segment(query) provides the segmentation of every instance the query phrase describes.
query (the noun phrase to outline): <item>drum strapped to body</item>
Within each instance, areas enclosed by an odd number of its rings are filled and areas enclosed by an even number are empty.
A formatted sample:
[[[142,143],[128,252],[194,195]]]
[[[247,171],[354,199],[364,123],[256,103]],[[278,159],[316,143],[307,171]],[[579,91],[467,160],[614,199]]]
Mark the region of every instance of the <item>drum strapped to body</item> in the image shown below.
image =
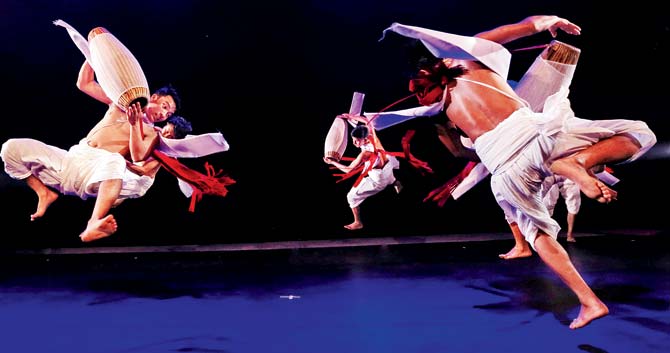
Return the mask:
[[[336,161],[340,161],[346,149],[348,141],[348,124],[356,125],[352,122],[348,122],[343,118],[335,118],[326,137],[324,149],[324,157],[332,159]],[[360,115],[362,111],[362,107],[365,95],[364,93],[354,92],[353,94],[352,101],[349,112],[350,115]]]
[[[529,103],[532,110],[537,112],[541,112],[547,97],[559,91],[562,86],[569,87],[581,52],[579,48],[566,44],[554,39],[535,60],[531,66],[520,80],[515,90],[518,95]]]
[[[339,162],[346,150],[348,139],[348,129],[347,122],[342,118],[335,118],[330,128],[325,141],[324,156]]]
[[[103,27],[96,27],[89,32],[88,38],[91,60],[91,65],[95,71],[98,82],[104,91],[113,102],[125,111],[132,103],[139,102],[143,108],[148,104],[150,93],[146,78],[139,63],[130,51],[113,35]]]

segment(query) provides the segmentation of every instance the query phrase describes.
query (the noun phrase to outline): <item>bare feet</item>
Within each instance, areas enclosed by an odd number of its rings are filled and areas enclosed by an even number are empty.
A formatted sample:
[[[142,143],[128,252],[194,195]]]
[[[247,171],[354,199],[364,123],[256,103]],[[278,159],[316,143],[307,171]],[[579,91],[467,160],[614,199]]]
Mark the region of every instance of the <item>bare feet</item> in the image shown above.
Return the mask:
[[[499,257],[506,260],[511,259],[528,257],[532,256],[532,254],[531,250],[527,247],[519,247],[515,246],[509,251],[505,254],[499,254]]]
[[[52,203],[58,199],[59,195],[55,192],[51,190],[46,190],[45,194],[38,194],[38,203],[36,211],[30,215],[31,221],[38,219],[44,215],[47,209]]]
[[[86,229],[80,235],[80,239],[84,242],[88,242],[103,238],[109,236],[114,233],[117,229],[117,225],[116,221],[113,216],[110,214],[101,219],[93,221],[89,221]]]
[[[567,236],[567,242],[572,242],[572,243],[576,242],[576,238],[575,240],[574,236]]]
[[[344,228],[351,230],[363,229],[363,224],[358,222],[354,222],[348,225],[345,225]]]
[[[573,181],[579,186],[581,191],[588,197],[596,200],[601,203],[608,203],[617,199],[617,193],[587,171],[577,159],[573,157],[568,157],[554,161],[550,168],[552,172],[565,177]]]
[[[573,320],[569,327],[571,329],[577,329],[583,327],[587,325],[591,322],[597,319],[605,316],[609,314],[609,310],[605,304],[598,300],[594,305],[582,305],[579,314],[577,318]]]

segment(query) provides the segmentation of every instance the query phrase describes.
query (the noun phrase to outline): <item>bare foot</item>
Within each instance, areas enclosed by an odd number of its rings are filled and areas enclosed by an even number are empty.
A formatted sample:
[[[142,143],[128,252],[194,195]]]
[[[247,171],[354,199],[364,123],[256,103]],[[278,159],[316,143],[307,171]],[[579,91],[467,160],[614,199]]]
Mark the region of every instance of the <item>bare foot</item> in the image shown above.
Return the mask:
[[[52,203],[58,199],[59,195],[55,192],[51,190],[47,190],[43,195],[38,195],[38,203],[36,211],[30,215],[31,221],[38,219],[44,215],[47,209]]]
[[[358,222],[354,222],[348,225],[345,225],[344,228],[351,230],[363,229],[363,224]]]
[[[531,250],[527,247],[519,247],[515,246],[509,251],[505,254],[499,254],[499,257],[506,260],[511,259],[528,257],[532,256],[532,254]]]
[[[566,242],[572,242],[572,243],[576,242],[576,239],[572,236],[568,236],[566,240],[568,241]]]
[[[109,236],[114,233],[117,229],[117,225],[116,221],[111,214],[99,220],[89,221],[86,229],[80,235],[80,239],[84,242],[88,242],[103,238]]]
[[[588,197],[596,200],[601,203],[608,203],[617,199],[617,193],[587,171],[577,159],[573,157],[568,157],[554,161],[550,168],[552,172],[565,177],[573,181],[579,186],[581,191]]]
[[[605,304],[598,300],[594,305],[587,306],[582,304],[578,317],[572,321],[572,322],[569,326],[570,329],[577,329],[583,327],[587,325],[591,322],[595,320],[605,316],[609,314],[609,310]]]

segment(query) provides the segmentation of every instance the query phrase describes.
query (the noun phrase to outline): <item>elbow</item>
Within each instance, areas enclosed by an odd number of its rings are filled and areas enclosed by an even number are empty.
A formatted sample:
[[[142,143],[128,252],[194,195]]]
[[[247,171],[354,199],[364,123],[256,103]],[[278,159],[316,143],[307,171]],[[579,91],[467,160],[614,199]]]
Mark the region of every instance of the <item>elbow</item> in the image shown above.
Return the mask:
[[[138,163],[143,161],[147,159],[149,154],[150,153],[145,152],[143,153],[140,151],[132,151],[131,154],[131,159],[133,163]]]
[[[136,163],[138,163],[144,161],[148,158],[148,154],[143,154],[145,155],[140,155],[136,158],[133,158],[133,162]]]

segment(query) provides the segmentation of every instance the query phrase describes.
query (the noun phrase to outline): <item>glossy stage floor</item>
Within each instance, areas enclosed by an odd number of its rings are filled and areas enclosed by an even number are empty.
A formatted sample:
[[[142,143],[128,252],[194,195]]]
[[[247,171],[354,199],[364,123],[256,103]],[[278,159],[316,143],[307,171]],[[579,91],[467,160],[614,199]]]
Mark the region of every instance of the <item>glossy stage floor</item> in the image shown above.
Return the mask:
[[[2,352],[74,352],[97,353],[128,352],[219,352],[336,353],[493,352],[668,352],[670,337],[670,238],[668,232],[626,230],[604,234],[577,234],[577,243],[567,243],[561,239],[577,268],[610,309],[611,314],[575,331],[567,327],[578,311],[578,300],[536,256],[508,261],[497,258],[513,244],[508,234],[471,234],[423,237],[419,236],[321,241],[197,246],[47,249],[3,253],[0,283],[0,329]]]

